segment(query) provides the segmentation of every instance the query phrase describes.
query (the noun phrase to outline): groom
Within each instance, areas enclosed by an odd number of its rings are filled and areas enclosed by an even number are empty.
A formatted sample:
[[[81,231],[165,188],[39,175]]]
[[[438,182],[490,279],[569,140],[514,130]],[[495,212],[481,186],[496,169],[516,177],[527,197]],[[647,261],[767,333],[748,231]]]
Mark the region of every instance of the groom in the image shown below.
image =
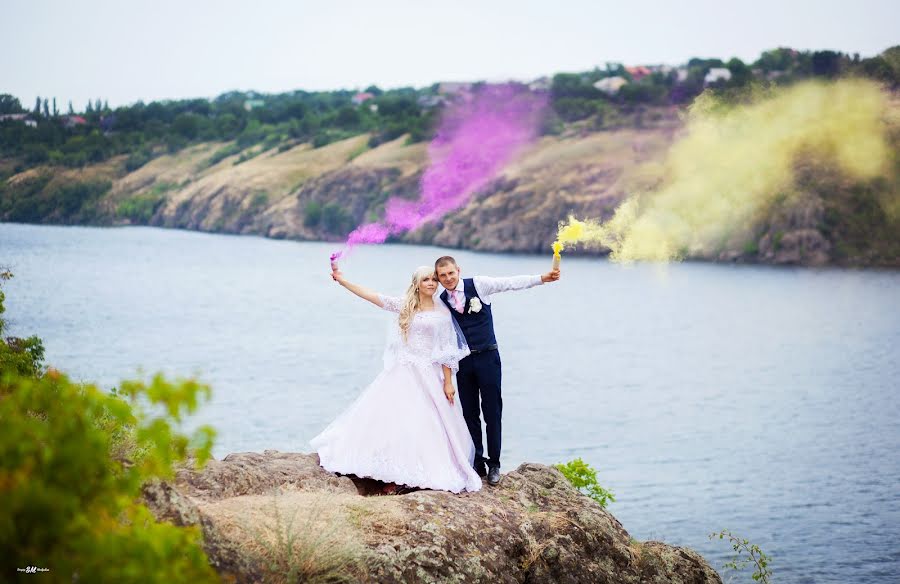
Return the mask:
[[[497,485],[500,480],[501,421],[502,410],[501,387],[501,363],[494,331],[491,304],[491,296],[499,292],[525,289],[548,282],[558,281],[561,273],[556,269],[542,275],[501,278],[477,277],[460,280],[461,270],[452,256],[442,256],[434,264],[439,281],[446,290],[439,297],[448,307],[462,330],[472,354],[460,361],[457,379],[460,401],[466,423],[475,446],[474,468],[481,477],[487,476],[489,485]],[[484,458],[480,415],[483,411],[485,420],[488,446],[488,459]]]

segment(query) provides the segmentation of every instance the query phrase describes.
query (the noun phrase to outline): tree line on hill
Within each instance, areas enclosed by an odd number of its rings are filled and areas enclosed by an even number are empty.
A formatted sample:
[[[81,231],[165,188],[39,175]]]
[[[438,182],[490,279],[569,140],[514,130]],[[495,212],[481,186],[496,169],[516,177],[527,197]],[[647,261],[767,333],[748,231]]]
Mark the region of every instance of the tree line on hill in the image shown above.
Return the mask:
[[[429,140],[442,107],[453,100],[478,91],[480,83],[435,84],[429,87],[383,90],[373,86],[361,92],[343,90],[324,92],[295,91],[271,95],[230,91],[213,99],[191,99],[143,102],[112,108],[100,99],[88,103],[84,111],[76,112],[69,101],[66,115],[59,111],[56,101],[38,97],[32,110],[27,110],[14,95],[0,94],[0,158],[10,163],[0,167],[0,179],[37,165],[76,167],[102,162],[116,155],[128,154],[126,168],[133,171],[161,153],[173,153],[198,142],[220,141],[229,143],[207,161],[212,165],[231,155],[242,153],[236,164],[271,148],[287,149],[305,142],[317,148],[354,135],[369,133],[371,147],[406,134],[410,142]],[[894,89],[900,86],[900,45],[867,59],[834,51],[798,51],[784,47],[764,52],[754,63],[747,64],[738,59],[692,59],[681,67],[628,67],[614,63],[582,73],[560,73],[527,85],[534,91],[549,91],[552,109],[542,129],[543,133],[558,133],[566,124],[587,120],[600,130],[620,113],[638,107],[688,104],[705,89],[732,93],[752,83],[785,84],[812,77],[827,78],[856,75],[873,78]],[[606,89],[600,81],[616,79],[615,90]],[[712,80],[709,72],[720,72]]]

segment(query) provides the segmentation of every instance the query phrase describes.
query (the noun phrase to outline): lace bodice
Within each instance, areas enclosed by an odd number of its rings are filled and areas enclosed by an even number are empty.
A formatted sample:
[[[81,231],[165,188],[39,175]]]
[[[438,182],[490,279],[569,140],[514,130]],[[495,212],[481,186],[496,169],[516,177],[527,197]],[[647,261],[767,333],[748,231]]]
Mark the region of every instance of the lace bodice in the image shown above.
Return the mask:
[[[406,342],[402,338],[397,321],[393,321],[384,358],[386,368],[397,362],[425,365],[439,364],[448,366],[454,371],[458,370],[458,361],[468,355],[469,351],[461,332],[457,328],[449,312],[440,301],[436,301],[434,310],[417,312],[411,321]],[[402,298],[378,295],[385,310],[399,314],[402,302]]]

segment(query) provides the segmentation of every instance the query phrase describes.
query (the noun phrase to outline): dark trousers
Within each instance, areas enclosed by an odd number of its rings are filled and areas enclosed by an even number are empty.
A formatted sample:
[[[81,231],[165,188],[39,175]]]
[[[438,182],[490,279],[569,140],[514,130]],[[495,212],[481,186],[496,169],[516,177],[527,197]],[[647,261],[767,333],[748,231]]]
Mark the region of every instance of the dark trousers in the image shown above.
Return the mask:
[[[466,423],[475,446],[475,468],[482,466],[487,462],[491,466],[500,466],[502,401],[501,394],[501,362],[498,350],[491,350],[469,356],[460,361],[457,379],[460,401]],[[487,436],[488,458],[484,458],[480,413],[484,415]]]

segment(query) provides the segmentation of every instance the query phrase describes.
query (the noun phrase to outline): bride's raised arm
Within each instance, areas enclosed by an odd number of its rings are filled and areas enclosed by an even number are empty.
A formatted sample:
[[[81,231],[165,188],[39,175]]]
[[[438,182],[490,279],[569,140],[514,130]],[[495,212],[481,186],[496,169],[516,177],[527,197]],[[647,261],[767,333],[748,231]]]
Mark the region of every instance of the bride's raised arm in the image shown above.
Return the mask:
[[[384,296],[368,288],[352,283],[345,279],[342,273],[338,268],[332,271],[332,278],[342,286],[354,294],[372,303],[381,308],[385,308],[383,300]]]

